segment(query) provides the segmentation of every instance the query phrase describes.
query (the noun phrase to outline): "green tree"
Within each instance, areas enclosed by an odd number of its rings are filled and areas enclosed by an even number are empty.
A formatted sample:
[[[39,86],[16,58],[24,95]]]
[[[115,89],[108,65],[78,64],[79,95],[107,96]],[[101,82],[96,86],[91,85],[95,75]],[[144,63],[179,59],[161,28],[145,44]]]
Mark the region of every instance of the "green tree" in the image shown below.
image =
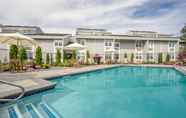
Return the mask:
[[[66,51],[63,51],[63,60],[66,61],[67,61],[68,58],[67,55]]]
[[[15,45],[11,45],[10,48],[10,52],[9,53],[10,59],[17,59],[18,53],[18,47]]]
[[[76,50],[73,50],[72,55],[72,59],[76,60],[76,55],[77,57]]]
[[[170,55],[168,53],[166,56],[166,62],[169,62],[170,60]]]
[[[55,61],[56,65],[60,65],[61,63],[61,53],[60,49],[57,49],[56,58],[56,63]]]
[[[46,64],[49,64],[50,62],[50,57],[48,52],[46,55]]]
[[[133,64],[134,60],[134,54],[132,52],[131,57],[131,61]]]
[[[9,63],[9,67],[10,71],[14,71],[18,69],[17,66],[18,68],[18,58],[17,60],[18,56],[18,47],[15,45],[11,45],[10,47],[9,54],[10,62]],[[6,58],[5,57],[5,59],[6,59]]]
[[[186,23],[183,28],[181,30],[181,38],[182,40],[186,40]]]
[[[164,54],[160,53],[158,55],[158,62],[159,64],[163,62],[163,55]]]
[[[23,66],[24,62],[27,58],[27,56],[26,49],[24,47],[20,47],[19,50],[18,55],[19,63],[20,61],[21,70],[23,70]]]
[[[89,63],[90,54],[88,50],[86,52],[86,64],[90,64]]]
[[[37,47],[36,50],[35,58],[35,62],[37,65],[41,65],[42,63],[42,49],[39,47]]]

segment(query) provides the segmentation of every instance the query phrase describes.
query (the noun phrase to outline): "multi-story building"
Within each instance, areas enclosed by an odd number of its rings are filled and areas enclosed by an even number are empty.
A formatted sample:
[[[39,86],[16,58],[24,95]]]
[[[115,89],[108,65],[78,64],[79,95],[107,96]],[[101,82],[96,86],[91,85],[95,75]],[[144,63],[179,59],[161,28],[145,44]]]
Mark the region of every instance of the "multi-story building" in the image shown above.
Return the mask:
[[[111,60],[117,62],[130,62],[133,55],[134,59],[134,62],[157,62],[159,53],[163,53],[164,61],[167,54],[170,54],[170,61],[175,61],[178,54],[179,48],[179,41],[182,47],[186,43],[180,42],[180,38],[165,34],[160,34],[156,32],[146,31],[129,31],[126,35],[113,34],[104,29],[98,29],[78,28],[75,35],[75,40],[73,39],[71,34],[53,33],[47,33],[43,32],[41,28],[36,26],[18,26],[4,25],[0,25],[0,33],[13,33],[18,32],[23,34],[36,40],[38,44],[42,49],[43,53],[43,60],[45,60],[46,54],[49,53],[51,60],[55,61],[55,54],[58,48],[60,49],[62,54],[65,46],[71,42],[76,41],[85,46],[90,53],[91,57],[93,57],[96,55],[100,55],[102,58],[102,62],[106,62]],[[9,46],[0,44],[0,54],[1,54],[0,58],[1,62],[7,62],[9,58],[8,54]],[[28,48],[27,50],[29,59],[34,57],[34,48]],[[80,58],[83,57],[85,58],[85,51],[81,51],[78,55]]]
[[[38,42],[38,45],[42,48],[43,56],[44,59],[42,60],[45,60],[46,54],[49,53],[51,60],[55,61],[55,54],[58,48],[59,50],[60,48],[62,55],[63,53],[64,46],[70,42],[72,36],[71,34],[53,33],[44,33],[41,29],[40,27],[32,26],[18,26],[4,25],[0,25],[0,33],[13,33],[18,32],[23,34],[34,39]],[[9,47],[8,45],[4,45],[0,44],[0,54],[1,54],[0,58],[1,62],[7,62],[9,59]],[[29,56],[27,57],[32,59],[34,56],[34,48],[30,47],[32,48],[27,48],[28,55]]]
[[[112,34],[111,32],[108,32],[104,29],[94,29],[78,28],[76,32],[76,38],[79,43],[86,46],[92,56],[96,55],[98,54],[102,56],[102,61],[105,62],[108,60],[112,60],[118,62],[125,62],[130,61],[132,54],[134,57],[134,62],[157,62],[159,53],[163,53],[164,61],[166,55],[169,54],[170,58],[171,61],[175,61],[179,50],[179,43],[180,39],[177,37],[173,37],[172,35],[160,34],[156,32],[146,31],[131,31],[129,32],[125,35]]]

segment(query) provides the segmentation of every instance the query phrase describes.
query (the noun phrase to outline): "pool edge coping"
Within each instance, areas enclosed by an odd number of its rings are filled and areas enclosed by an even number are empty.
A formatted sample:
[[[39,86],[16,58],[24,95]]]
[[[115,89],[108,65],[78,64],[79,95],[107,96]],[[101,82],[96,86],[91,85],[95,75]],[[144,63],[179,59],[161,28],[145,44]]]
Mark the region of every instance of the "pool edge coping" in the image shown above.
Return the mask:
[[[176,70],[177,71],[178,71],[184,75],[186,75],[186,71],[183,70],[182,71],[180,66],[170,65],[157,65],[141,64],[120,64],[116,65],[105,67],[95,69],[87,70],[76,72],[72,72],[60,75],[53,76],[40,78],[38,79],[50,80],[55,79],[60,77],[69,76],[80,74],[87,73],[87,72],[91,72],[107,69],[109,69],[121,67],[150,67],[165,68],[172,68]]]

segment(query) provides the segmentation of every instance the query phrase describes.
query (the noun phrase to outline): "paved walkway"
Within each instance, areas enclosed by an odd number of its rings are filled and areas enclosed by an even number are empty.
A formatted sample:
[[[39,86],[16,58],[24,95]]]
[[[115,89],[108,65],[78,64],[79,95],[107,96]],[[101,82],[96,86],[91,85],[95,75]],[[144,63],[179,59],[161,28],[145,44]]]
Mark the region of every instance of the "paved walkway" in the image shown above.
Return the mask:
[[[51,79],[55,77],[78,73],[90,71],[106,68],[110,68],[116,66],[120,66],[118,65],[96,65],[92,66],[88,66],[79,68],[70,67],[72,68],[52,68],[47,70],[43,70],[34,72],[16,73],[11,73],[7,72],[3,73],[0,73],[0,80],[2,80],[14,83],[20,85],[24,87],[26,91],[26,95],[29,95],[33,93],[52,88],[56,87],[55,86],[55,84],[48,81],[45,79]],[[0,85],[0,98],[7,98],[17,96],[21,91],[20,89],[9,85],[1,84]]]

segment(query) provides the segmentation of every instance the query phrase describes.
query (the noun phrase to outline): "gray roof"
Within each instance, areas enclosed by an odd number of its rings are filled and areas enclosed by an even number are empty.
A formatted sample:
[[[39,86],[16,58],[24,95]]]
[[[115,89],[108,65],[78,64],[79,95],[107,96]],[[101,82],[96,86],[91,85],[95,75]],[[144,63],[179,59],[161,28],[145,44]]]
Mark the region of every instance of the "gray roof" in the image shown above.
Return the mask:
[[[96,29],[92,28],[77,28],[77,30],[91,30],[104,31],[108,31],[105,29],[98,29],[94,28]]]
[[[29,35],[33,35],[32,36],[34,35],[45,36],[63,36],[70,35],[72,34],[68,34],[58,33],[40,33],[36,34],[25,34],[29,36]]]
[[[130,30],[130,32],[138,32],[151,33],[156,33],[158,32],[150,31],[146,31],[134,30]]]
[[[27,28],[41,28],[38,26],[30,26],[18,25],[4,25],[0,24],[4,27],[14,27]]]

